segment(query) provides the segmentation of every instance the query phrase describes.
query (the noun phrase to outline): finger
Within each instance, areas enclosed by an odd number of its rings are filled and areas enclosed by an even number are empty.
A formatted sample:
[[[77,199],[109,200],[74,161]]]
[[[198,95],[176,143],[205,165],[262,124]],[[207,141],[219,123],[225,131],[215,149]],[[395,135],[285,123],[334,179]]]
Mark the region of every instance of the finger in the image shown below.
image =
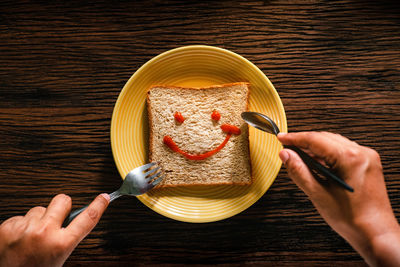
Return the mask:
[[[46,210],[46,211],[43,216],[42,220],[47,221],[56,226],[61,226],[65,218],[70,211],[71,210],[72,202],[70,197],[64,194],[59,194],[53,198]]]
[[[289,149],[283,149],[279,154],[282,161],[285,165],[288,173],[291,179],[295,182],[298,187],[302,190],[309,196],[311,196],[317,192],[321,192],[325,190],[321,184],[317,181],[309,169],[302,160],[298,154],[293,151]]]
[[[12,244],[22,237],[28,225],[25,220],[24,216],[14,216],[4,221],[0,226],[0,249],[2,245]],[[1,255],[0,257],[0,263],[1,261]],[[1,263],[0,264],[2,267]]]
[[[72,221],[66,229],[70,236],[73,240],[71,241],[76,244],[80,242],[95,226],[98,222],[103,213],[106,209],[109,203],[110,199],[109,194],[101,194],[95,198],[93,202],[89,205],[87,209],[85,210]]]
[[[1,223],[0,226],[0,228],[7,226],[8,228],[8,226],[12,226],[16,223],[20,221],[23,221],[24,220],[24,216],[16,216],[9,218]]]
[[[343,152],[343,147],[347,147],[344,145],[349,145],[350,141],[348,139],[336,134],[325,132],[301,132],[297,133],[279,134],[278,139],[285,145],[293,145],[310,152],[317,157],[326,161],[331,166],[335,165],[337,160]]]
[[[46,208],[41,206],[37,206],[29,210],[25,216],[24,216],[26,220],[37,219],[41,219],[45,213],[46,212]]]

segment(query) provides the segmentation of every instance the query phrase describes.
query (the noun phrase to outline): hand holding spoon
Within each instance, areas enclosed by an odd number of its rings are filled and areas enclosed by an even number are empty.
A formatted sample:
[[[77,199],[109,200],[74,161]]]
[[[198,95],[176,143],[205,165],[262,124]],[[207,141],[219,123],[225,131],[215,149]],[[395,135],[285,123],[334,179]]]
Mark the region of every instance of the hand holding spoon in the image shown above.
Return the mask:
[[[317,161],[311,157],[301,149],[295,146],[284,146],[296,152],[302,159],[315,176],[314,172],[317,172],[322,175],[329,179],[333,180],[348,191],[352,192],[355,190],[340,178],[333,174],[331,170],[328,169],[322,165]],[[272,119],[265,115],[260,113],[254,112],[243,112],[241,115],[243,119],[250,125],[258,129],[272,134],[277,135],[280,131],[278,127]]]

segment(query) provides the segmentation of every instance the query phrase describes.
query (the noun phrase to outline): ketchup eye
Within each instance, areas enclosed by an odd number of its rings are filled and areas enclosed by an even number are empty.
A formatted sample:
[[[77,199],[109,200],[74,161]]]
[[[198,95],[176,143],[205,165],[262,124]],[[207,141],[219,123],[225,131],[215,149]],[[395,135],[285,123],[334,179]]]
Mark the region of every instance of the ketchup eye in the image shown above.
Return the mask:
[[[177,122],[181,124],[183,123],[185,119],[180,112],[175,112],[174,117]]]
[[[221,117],[220,113],[218,111],[214,110],[211,115],[211,119],[215,121],[219,121]]]

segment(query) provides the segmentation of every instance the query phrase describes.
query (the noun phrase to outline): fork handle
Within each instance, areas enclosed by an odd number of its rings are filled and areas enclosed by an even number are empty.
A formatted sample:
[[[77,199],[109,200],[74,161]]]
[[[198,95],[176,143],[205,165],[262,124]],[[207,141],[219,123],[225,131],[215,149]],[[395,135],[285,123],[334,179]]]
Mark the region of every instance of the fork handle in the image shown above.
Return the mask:
[[[114,191],[113,193],[109,194],[110,198],[110,202],[111,202],[116,199],[122,196],[122,195],[119,190]]]
[[[65,219],[62,226],[65,227],[69,225],[71,221],[86,209],[89,205],[85,205],[85,206],[79,209],[72,211],[69,216]]]
[[[85,206],[79,209],[72,211],[69,215],[64,221],[62,225],[64,227],[68,226],[72,220],[85,210],[89,205],[85,205]],[[110,194],[109,193],[110,198],[110,202],[118,198],[122,195],[119,190],[117,190]]]

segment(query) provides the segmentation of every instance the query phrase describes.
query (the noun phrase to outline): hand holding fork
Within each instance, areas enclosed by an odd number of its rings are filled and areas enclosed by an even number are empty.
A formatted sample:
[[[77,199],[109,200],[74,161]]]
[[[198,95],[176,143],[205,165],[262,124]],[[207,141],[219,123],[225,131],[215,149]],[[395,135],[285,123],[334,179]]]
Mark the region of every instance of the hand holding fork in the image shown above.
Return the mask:
[[[159,166],[155,167],[156,163],[149,163],[142,166],[136,168],[129,172],[126,176],[120,188],[109,195],[110,195],[110,202],[124,195],[128,195],[135,196],[140,195],[145,193],[156,186],[160,182],[161,182],[164,176],[161,171],[157,171],[161,168]],[[70,214],[64,222],[63,225],[64,226],[68,225],[72,220],[88,207],[88,205],[84,206],[84,207],[74,211],[70,213]]]

